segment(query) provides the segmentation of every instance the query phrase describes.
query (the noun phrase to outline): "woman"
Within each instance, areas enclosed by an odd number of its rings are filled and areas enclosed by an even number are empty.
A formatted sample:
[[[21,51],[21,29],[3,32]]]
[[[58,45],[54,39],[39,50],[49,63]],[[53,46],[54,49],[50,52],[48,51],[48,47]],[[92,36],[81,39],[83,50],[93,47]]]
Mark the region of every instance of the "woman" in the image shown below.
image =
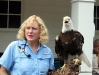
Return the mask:
[[[18,32],[17,37],[19,40],[11,42],[6,49],[0,60],[1,67],[1,71],[0,71],[2,75],[9,75],[9,71],[11,75],[47,75],[48,70],[53,70],[54,68],[54,59],[51,49],[45,45],[43,44],[47,43],[48,39],[48,31],[42,19],[39,17],[35,15],[32,15],[34,16],[30,16],[27,20],[26,19],[20,27],[20,28]]]

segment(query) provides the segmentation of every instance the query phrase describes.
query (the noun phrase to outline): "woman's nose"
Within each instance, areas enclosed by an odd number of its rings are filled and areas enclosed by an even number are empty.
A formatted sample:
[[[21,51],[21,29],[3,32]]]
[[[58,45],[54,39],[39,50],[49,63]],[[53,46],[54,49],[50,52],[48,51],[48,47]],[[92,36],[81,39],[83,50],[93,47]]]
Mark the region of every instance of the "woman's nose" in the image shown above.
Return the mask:
[[[34,30],[31,28],[30,27],[29,32],[32,32]]]

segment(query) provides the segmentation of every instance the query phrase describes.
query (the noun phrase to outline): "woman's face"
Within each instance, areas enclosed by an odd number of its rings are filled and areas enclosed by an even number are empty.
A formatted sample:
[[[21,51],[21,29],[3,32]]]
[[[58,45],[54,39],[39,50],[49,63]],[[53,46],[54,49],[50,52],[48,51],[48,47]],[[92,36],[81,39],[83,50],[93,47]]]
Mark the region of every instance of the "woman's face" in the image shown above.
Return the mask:
[[[33,21],[33,23],[26,26],[25,31],[25,36],[28,42],[29,41],[37,41],[35,42],[39,41],[40,35],[40,28],[37,22],[38,21]]]
[[[94,51],[99,54],[99,41],[95,44],[94,49]]]

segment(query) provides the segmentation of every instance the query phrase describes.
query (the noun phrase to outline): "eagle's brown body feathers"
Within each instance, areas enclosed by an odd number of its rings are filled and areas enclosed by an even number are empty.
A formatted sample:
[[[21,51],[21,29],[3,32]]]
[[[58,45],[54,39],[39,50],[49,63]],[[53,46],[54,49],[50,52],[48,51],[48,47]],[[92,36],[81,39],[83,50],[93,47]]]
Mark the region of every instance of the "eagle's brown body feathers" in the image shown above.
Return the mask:
[[[82,54],[83,50],[82,52],[82,46],[84,42],[84,38],[81,33],[75,30],[69,30],[71,31],[67,31],[64,33],[60,32],[60,34],[58,36],[58,40],[55,40],[55,51],[58,56],[60,60],[67,59],[68,59],[68,55],[70,54],[71,55],[78,55],[78,56]],[[63,60],[63,62],[64,62],[64,61]]]

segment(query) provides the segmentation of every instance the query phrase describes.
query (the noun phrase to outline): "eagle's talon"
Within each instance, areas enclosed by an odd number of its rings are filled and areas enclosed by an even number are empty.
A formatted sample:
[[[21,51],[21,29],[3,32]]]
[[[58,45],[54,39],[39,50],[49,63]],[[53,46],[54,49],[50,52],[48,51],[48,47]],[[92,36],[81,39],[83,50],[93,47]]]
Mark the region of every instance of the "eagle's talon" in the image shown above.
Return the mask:
[[[66,64],[64,64],[61,68],[60,66],[61,70],[62,72],[66,66]]]
[[[75,62],[73,63],[78,64],[76,63],[80,62],[80,60],[76,58],[72,60]]]

